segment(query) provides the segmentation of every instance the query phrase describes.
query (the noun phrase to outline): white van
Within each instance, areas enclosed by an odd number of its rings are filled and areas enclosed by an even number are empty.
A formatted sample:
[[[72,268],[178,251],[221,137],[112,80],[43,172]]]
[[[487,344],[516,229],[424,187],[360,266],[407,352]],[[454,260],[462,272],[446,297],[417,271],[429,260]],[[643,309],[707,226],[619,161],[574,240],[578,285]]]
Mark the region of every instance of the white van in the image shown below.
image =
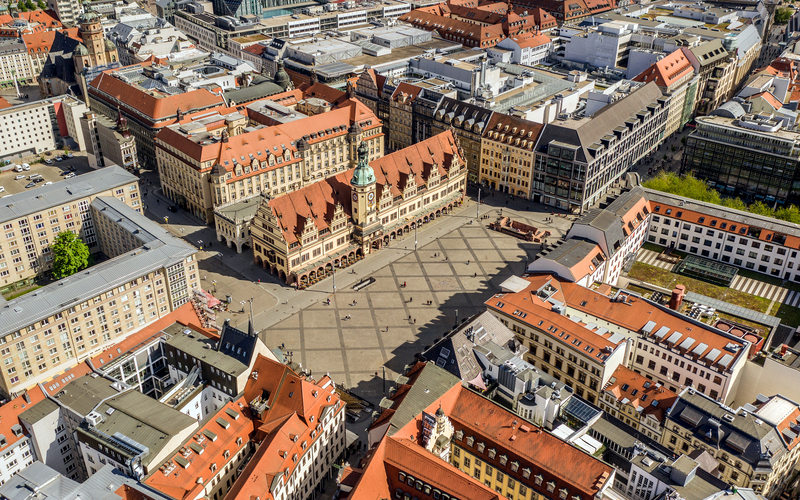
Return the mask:
[[[23,167],[21,165],[15,164],[13,168],[13,170],[17,172],[21,172],[23,171]]]
[[[27,171],[30,170],[30,165],[26,163],[23,163],[22,166],[23,170]]]

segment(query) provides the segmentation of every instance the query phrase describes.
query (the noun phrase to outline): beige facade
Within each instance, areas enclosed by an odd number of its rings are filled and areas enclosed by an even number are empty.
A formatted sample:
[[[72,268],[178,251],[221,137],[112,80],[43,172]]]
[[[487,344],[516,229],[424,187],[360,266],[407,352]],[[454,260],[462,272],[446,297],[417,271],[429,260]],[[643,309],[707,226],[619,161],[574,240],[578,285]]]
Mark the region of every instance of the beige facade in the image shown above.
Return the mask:
[[[201,119],[168,127],[156,137],[156,155],[162,186],[166,194],[192,213],[210,223],[214,220],[214,207],[227,205],[261,194],[276,196],[291,192],[345,170],[355,161],[358,139],[369,138],[371,159],[383,156],[383,125],[363,103],[351,98],[342,101],[343,93],[322,85],[315,85],[303,91],[293,90],[249,105],[248,117],[231,108]],[[254,129],[245,131],[248,126]]]
[[[92,221],[99,248],[111,259],[9,302],[9,306],[0,310],[0,357],[3,361],[0,389],[4,394],[12,394],[48,379],[83,360],[98,353],[164,316],[189,301],[192,291],[200,288],[195,248],[176,238],[124,203],[119,196],[97,197],[79,217]]]
[[[89,212],[92,200],[100,196],[111,196],[119,199],[135,210],[142,211],[138,179],[134,176],[115,169],[101,172],[94,172],[38,189],[34,192],[21,193],[5,199],[0,204],[0,226],[0,290],[12,289],[17,282],[28,282],[34,277],[52,270],[53,257],[49,247],[58,233],[65,230],[73,231],[87,244],[92,253],[99,252],[94,224]],[[71,187],[79,182],[91,185],[90,190],[72,195]],[[24,200],[32,200],[41,207],[29,212],[15,208],[29,206]]]
[[[288,283],[304,287],[330,274],[334,268],[346,267],[375,249],[388,245],[390,241],[414,231],[416,227],[449,212],[462,201],[466,184],[465,164],[451,131],[368,163],[370,147],[367,140],[361,143],[359,165],[322,182],[274,199],[264,199],[251,226],[255,262]]]
[[[509,115],[494,112],[481,140],[481,152],[479,176],[479,182],[483,185],[516,196],[521,196],[530,199],[531,193],[532,177],[535,153],[534,146],[542,129],[542,125]]]

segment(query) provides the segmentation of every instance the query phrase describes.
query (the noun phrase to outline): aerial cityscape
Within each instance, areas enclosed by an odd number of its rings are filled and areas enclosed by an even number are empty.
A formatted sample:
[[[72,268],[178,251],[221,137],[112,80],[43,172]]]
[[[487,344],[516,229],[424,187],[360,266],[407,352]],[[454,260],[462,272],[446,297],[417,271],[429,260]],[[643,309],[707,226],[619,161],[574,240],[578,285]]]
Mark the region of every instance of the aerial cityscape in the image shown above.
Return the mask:
[[[0,500],[798,500],[800,492],[800,16],[792,0],[9,0],[0,11]]]

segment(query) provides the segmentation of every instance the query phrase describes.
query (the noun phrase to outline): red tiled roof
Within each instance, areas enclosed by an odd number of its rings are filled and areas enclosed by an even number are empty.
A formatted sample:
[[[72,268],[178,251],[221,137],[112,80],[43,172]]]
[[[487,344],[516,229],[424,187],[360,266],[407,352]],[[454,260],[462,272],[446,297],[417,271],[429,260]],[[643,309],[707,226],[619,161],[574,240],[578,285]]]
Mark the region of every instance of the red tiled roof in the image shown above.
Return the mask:
[[[396,101],[400,99],[402,95],[406,97],[406,103],[410,104],[412,102],[417,98],[419,94],[422,90],[422,88],[412,84],[405,82],[401,82],[397,87],[392,95],[392,100]]]
[[[540,32],[528,32],[508,37],[522,48],[535,48],[552,43],[552,40],[548,36],[543,34]]]
[[[652,65],[632,80],[639,82],[655,82],[658,86],[668,88],[694,72],[693,66],[682,50],[676,50],[662,59]]]
[[[243,50],[247,52],[257,56],[261,56],[267,49],[267,45],[257,44],[259,43],[249,46]]]
[[[331,407],[336,415],[345,409],[334,389],[334,385],[327,375],[315,382],[300,376],[286,366],[260,355],[255,363],[252,371],[255,375],[249,379],[244,392],[244,401],[251,402],[264,396],[268,401],[268,408],[261,418],[257,436],[262,436],[261,443],[255,454],[225,497],[231,500],[248,500],[258,497],[265,500],[271,498],[270,488],[276,476],[285,472],[291,473],[302,463],[296,459],[305,453],[304,445],[310,448],[325,434],[317,431],[324,410]]]
[[[752,95],[747,99],[751,99],[760,97],[764,99],[772,108],[776,110],[781,108],[783,105],[770,91],[765,91],[760,93]]]
[[[161,94],[155,91],[148,91],[126,83],[110,74],[115,70],[109,70],[98,75],[89,85],[89,93],[106,101],[103,93],[120,102],[128,109],[142,114],[156,126],[164,127],[171,122],[164,122],[176,115],[178,108],[185,111],[192,110],[201,110],[225,104],[223,97],[212,92],[205,88],[197,89],[187,92],[173,95]]]
[[[678,397],[676,393],[659,384],[658,388],[654,382],[620,364],[614,372],[608,383],[603,389],[605,393],[610,394],[619,402],[628,399],[627,404],[635,408],[642,407],[641,416],[651,415],[659,421],[663,423],[666,410],[670,408]],[[653,401],[658,401],[658,406],[653,406]]]
[[[297,241],[307,220],[311,220],[318,230],[327,228],[332,220],[335,208],[339,203],[346,214],[350,214],[350,179],[354,170],[349,169],[336,175],[273,199],[268,202],[270,208],[278,219],[281,226],[283,238],[288,244]],[[435,164],[438,169],[438,175],[444,175],[452,163],[453,157],[460,156],[452,132],[447,131],[443,133],[378,159],[371,162],[376,178],[376,196],[379,200],[384,190],[388,188],[392,196],[399,196],[410,178],[414,178],[417,185],[423,185],[431,174]],[[320,116],[329,116],[332,111]],[[459,163],[464,164],[463,157]]]
[[[515,147],[532,151],[544,127],[543,125],[514,116],[501,113],[493,113],[490,118],[484,132],[484,137],[490,140],[507,144]]]
[[[15,425],[20,424],[19,417],[22,413],[44,399],[45,395],[37,384],[28,389],[25,394],[19,396],[9,401],[0,407],[0,433],[5,437],[6,443],[0,449],[0,453],[4,453],[12,449],[14,444],[24,435],[16,436],[11,428]]]
[[[47,53],[52,46],[56,35],[56,31],[46,31],[46,32],[27,34],[23,34],[22,37],[29,53]]]
[[[437,31],[443,38],[453,40],[463,40],[465,45],[481,47],[488,47],[496,45],[505,35],[501,24],[482,26],[468,22],[454,19],[416,9],[399,17],[398,20],[411,24],[416,27],[430,31]]]
[[[0,109],[5,109],[13,106],[3,97],[0,97]]]
[[[206,420],[205,425],[196,432],[178,451],[165,461],[165,465],[180,458],[189,462],[187,467],[177,466],[167,473],[161,467],[153,472],[144,482],[149,486],[179,500],[191,500],[203,496],[205,487],[210,485],[211,479],[233,459],[234,461],[240,449],[248,446],[251,435],[254,431],[254,424],[243,397],[223,405],[216,414]],[[212,440],[205,431],[208,431],[217,438]],[[226,428],[219,420],[220,418],[229,424]],[[237,418],[232,417],[229,412],[236,414]],[[196,449],[202,449],[201,454],[197,453]],[[237,444],[237,439],[241,439],[241,444]],[[228,451],[228,458],[224,456]]]

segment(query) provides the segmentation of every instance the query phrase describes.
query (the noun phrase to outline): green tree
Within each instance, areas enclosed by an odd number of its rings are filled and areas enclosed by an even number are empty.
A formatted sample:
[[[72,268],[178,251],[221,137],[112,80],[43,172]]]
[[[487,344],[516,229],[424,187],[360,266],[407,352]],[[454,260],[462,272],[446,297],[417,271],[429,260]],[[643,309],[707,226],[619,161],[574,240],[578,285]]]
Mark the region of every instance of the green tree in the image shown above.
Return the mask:
[[[740,199],[742,198],[727,198],[723,199],[721,204],[726,207],[743,211],[748,211],[748,206]]]
[[[784,221],[791,222],[796,224],[800,223],[800,209],[794,205],[789,205],[791,206],[779,209],[775,212],[774,217]]]
[[[25,4],[27,9],[31,11],[36,10],[36,7],[32,0],[26,0],[26,2]]]
[[[27,8],[22,0],[19,0],[17,7],[20,12],[27,12]]]
[[[694,199],[715,204],[720,204],[721,200],[718,192],[710,188],[704,181],[697,179],[690,174],[688,174],[682,177],[675,173],[662,171],[655,177],[643,183],[645,187]]]
[[[775,13],[774,18],[775,22],[779,24],[784,24],[788,22],[794,12],[794,9],[786,7],[787,8],[778,8]]]
[[[748,209],[751,213],[768,217],[775,217],[775,213],[773,211],[768,205],[761,201],[757,201],[750,205]]]
[[[89,248],[75,234],[70,231],[63,231],[57,235],[52,246],[52,250],[54,258],[53,263],[53,274],[56,279],[60,279],[71,275],[87,267],[89,262]]]

